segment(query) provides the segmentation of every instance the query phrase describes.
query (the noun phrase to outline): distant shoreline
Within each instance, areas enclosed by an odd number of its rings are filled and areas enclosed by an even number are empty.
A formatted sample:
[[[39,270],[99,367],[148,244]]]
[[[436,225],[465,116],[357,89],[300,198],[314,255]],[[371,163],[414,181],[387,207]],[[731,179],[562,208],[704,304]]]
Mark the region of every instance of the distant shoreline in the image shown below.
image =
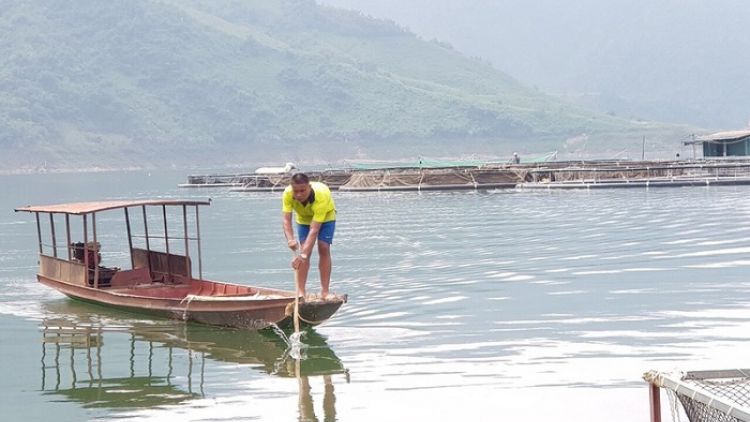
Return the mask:
[[[91,173],[98,172],[142,170],[147,169],[142,167],[138,168],[115,168],[91,167],[89,168],[37,168],[33,169],[29,168],[10,168],[0,169],[0,175],[16,175],[39,174],[49,174],[72,173]]]

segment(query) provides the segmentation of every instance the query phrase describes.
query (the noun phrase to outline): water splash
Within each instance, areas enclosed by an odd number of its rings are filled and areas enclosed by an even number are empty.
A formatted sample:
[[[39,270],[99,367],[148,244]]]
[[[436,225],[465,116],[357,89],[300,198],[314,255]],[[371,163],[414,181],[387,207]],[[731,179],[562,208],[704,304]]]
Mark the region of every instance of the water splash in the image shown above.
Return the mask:
[[[290,335],[289,338],[290,342],[288,343],[289,347],[287,351],[288,351],[289,356],[296,360],[306,359],[305,351],[307,346],[302,342],[302,339],[306,333],[305,331],[299,331]]]
[[[271,323],[270,326],[279,337],[286,343],[287,347],[283,354],[275,361],[273,373],[277,373],[284,367],[284,363],[289,359],[299,361],[307,359],[307,352],[308,346],[302,340],[307,332],[303,331],[295,332],[289,335],[282,329],[274,323]]]
[[[303,331],[295,332],[287,336],[286,332],[273,322],[269,325],[274,331],[287,345],[287,349],[283,355],[282,360],[288,357],[295,359],[306,359],[305,350],[307,347],[302,340],[307,332]]]

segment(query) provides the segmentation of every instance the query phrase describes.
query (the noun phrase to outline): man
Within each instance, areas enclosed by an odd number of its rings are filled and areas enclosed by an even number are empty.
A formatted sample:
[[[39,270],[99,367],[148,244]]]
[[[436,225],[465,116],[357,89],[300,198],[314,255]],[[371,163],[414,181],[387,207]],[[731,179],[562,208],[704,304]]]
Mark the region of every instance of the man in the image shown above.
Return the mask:
[[[310,182],[309,177],[303,173],[297,173],[292,178],[291,184],[284,191],[282,197],[282,227],[287,244],[292,251],[296,251],[298,247],[292,228],[292,212],[296,213],[297,233],[299,239],[299,254],[295,254],[290,265],[298,272],[296,289],[304,298],[306,294],[305,288],[309,267],[309,260],[317,239],[319,258],[319,267],[321,287],[320,297],[325,298],[329,293],[329,288],[332,264],[330,249],[335,229],[335,206],[329,187],[319,182]]]

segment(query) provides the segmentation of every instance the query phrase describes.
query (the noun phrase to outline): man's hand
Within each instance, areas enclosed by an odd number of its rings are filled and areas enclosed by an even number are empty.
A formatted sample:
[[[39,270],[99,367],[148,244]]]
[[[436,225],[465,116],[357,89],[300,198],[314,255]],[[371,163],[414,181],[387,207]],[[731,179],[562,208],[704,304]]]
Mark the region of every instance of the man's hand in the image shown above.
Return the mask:
[[[288,246],[292,251],[296,251],[298,247],[299,246],[297,241],[295,240],[297,239],[293,239],[289,240],[288,238],[287,242]]]
[[[292,259],[292,267],[296,270],[298,270],[300,266],[306,262],[307,260],[306,255],[300,255],[294,254],[294,256]]]

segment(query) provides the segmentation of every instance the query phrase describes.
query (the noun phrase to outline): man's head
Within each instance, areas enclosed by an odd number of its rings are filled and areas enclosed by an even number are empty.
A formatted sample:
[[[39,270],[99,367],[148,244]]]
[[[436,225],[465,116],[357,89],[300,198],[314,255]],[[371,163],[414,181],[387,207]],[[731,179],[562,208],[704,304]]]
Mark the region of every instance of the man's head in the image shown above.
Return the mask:
[[[291,184],[293,197],[298,201],[303,203],[309,198],[311,189],[310,184],[309,178],[306,174],[302,173],[297,173],[292,176]]]

